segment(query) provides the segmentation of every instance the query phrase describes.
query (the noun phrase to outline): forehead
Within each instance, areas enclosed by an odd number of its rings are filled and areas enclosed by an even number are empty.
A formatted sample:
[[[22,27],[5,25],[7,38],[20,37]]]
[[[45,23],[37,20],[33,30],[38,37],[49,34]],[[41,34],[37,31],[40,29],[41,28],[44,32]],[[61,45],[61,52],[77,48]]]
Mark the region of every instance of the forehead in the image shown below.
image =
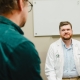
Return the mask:
[[[65,25],[60,27],[62,28],[60,29],[71,29],[71,26],[69,25]]]

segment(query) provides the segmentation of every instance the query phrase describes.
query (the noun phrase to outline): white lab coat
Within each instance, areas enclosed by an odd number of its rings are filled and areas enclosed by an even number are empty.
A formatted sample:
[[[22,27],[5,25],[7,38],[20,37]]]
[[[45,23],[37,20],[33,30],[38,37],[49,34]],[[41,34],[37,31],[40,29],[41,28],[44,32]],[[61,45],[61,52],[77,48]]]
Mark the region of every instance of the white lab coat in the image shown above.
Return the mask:
[[[45,73],[47,77],[48,80],[62,80],[63,72],[64,61],[64,57],[63,50],[61,42],[61,37],[60,39],[50,45],[47,55],[45,65]],[[76,67],[77,70],[79,75],[80,75],[80,41],[79,41],[72,39],[73,49],[74,58]]]

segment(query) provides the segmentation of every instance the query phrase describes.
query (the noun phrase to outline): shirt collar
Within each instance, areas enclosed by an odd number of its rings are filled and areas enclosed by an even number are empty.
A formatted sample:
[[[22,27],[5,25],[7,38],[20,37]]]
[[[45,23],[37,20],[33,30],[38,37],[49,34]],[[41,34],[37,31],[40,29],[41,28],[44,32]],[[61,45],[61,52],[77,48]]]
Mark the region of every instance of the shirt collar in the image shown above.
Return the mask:
[[[64,40],[61,40],[62,44],[62,47],[63,45],[66,49],[66,44],[62,41]],[[73,44],[73,39],[72,42],[69,48],[72,48]]]
[[[14,27],[14,29],[18,31],[20,34],[24,34],[24,33],[21,29],[20,27],[10,20],[3,16],[0,16],[0,23],[8,24]]]

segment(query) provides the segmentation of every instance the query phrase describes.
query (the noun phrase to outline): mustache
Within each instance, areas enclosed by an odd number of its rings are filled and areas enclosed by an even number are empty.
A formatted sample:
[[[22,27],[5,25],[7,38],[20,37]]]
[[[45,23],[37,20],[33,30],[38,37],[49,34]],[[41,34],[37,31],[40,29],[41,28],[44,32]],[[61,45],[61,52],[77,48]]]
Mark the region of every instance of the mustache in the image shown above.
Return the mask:
[[[64,35],[69,35],[69,33],[65,33]]]

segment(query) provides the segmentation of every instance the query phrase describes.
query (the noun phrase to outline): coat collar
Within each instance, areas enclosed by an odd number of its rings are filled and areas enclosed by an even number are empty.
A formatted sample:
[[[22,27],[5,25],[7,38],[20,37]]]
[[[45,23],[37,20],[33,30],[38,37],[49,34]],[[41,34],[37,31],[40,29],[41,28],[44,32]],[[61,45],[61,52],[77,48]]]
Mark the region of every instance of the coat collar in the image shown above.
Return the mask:
[[[72,42],[73,46],[77,46],[78,42],[77,40],[73,39],[72,38]],[[62,45],[61,41],[62,41],[61,37],[60,39],[56,41],[57,45],[57,46],[61,46]]]

